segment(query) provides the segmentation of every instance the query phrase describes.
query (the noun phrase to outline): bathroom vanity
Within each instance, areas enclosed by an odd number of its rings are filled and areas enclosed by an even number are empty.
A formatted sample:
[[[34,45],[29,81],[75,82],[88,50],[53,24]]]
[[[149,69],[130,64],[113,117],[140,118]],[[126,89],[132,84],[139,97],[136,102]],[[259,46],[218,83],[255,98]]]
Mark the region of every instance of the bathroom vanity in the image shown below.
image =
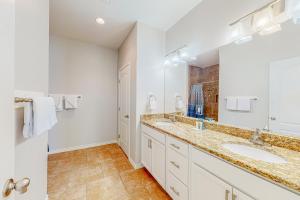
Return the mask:
[[[193,125],[193,119],[184,117],[176,117],[177,122],[172,122],[165,119],[157,118],[153,117],[142,117],[141,133],[142,141],[142,163],[146,168],[173,199],[178,200],[270,200],[300,200],[300,175],[299,171],[300,161],[300,152],[265,143],[262,147],[255,145],[248,140],[249,132],[245,130],[229,127],[224,131],[216,131],[218,127],[202,130],[195,130]],[[248,156],[249,151],[252,153],[256,151],[260,154],[266,153],[266,156],[258,159],[251,158],[251,154]],[[232,128],[233,132],[229,133]],[[237,144],[238,150],[235,149]]]

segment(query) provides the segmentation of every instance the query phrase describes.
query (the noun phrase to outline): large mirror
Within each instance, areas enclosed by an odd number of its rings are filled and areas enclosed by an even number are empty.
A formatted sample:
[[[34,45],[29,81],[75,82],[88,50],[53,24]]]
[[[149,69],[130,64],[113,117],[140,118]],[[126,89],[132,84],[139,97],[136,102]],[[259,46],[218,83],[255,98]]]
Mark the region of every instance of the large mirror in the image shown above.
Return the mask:
[[[255,34],[252,40],[246,43],[239,44],[232,42],[209,52],[203,53],[188,59],[182,59],[188,51],[189,45],[176,51],[176,55],[168,56],[165,65],[165,112],[170,113],[178,112],[190,117],[201,118],[215,121],[222,124],[233,125],[239,127],[255,129],[254,128],[266,129],[284,134],[300,136],[300,25],[296,24],[290,20],[281,24],[281,31],[269,35]]]

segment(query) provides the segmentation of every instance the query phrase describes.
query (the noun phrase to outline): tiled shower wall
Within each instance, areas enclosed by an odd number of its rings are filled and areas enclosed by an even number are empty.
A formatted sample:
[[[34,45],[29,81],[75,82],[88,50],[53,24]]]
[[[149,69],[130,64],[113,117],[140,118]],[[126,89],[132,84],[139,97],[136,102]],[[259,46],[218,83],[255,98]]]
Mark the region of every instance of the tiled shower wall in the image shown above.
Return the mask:
[[[219,65],[213,65],[215,66],[211,66],[204,68],[202,68],[194,66],[190,66],[189,69],[189,87],[191,88],[192,85],[201,83],[203,84],[204,104],[204,113],[205,117],[212,118],[217,121],[218,121],[218,105],[219,83]]]

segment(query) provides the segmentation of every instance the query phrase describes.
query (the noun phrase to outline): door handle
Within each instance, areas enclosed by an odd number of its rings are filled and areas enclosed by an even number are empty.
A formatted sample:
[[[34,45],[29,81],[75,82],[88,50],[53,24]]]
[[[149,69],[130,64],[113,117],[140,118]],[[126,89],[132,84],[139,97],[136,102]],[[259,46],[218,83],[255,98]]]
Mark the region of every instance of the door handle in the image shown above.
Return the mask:
[[[276,117],[270,117],[270,120],[275,121],[276,119]]]
[[[14,179],[8,179],[5,184],[2,192],[2,196],[5,197],[9,197],[13,190],[14,190],[22,194],[26,193],[30,184],[30,180],[29,178],[25,178],[23,179],[16,182],[15,183]]]
[[[129,115],[126,115],[123,117],[129,119]]]

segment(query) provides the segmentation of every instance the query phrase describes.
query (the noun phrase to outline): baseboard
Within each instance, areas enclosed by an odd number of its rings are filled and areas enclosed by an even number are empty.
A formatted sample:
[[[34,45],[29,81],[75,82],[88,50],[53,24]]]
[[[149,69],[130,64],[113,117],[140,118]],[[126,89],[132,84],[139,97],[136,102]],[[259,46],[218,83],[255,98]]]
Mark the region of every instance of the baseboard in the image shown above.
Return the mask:
[[[49,200],[48,194],[47,193],[45,200]]]
[[[103,146],[104,145],[117,143],[117,140],[111,140],[113,141],[109,141],[100,143],[96,143],[84,145],[80,145],[78,146],[65,148],[59,149],[52,151],[48,152],[48,155],[60,153],[71,151],[73,151],[83,149],[95,147],[99,146]]]
[[[130,158],[128,158],[129,161],[134,168],[134,169],[138,169],[143,168],[143,167],[142,163],[136,163]]]

